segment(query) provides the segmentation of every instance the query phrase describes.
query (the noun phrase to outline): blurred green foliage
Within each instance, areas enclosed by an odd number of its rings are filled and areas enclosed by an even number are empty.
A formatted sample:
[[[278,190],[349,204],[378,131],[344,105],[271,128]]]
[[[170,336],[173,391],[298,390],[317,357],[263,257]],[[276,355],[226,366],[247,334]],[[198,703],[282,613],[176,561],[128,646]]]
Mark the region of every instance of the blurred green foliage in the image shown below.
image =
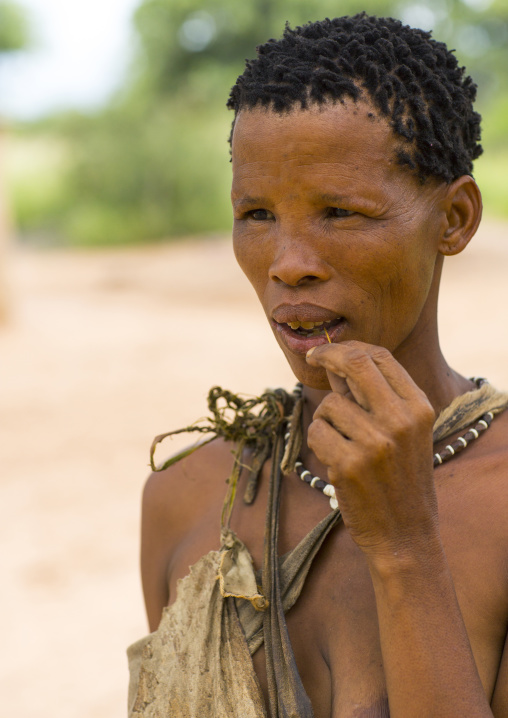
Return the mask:
[[[7,52],[20,50],[28,44],[29,35],[27,18],[25,13],[21,7],[15,3],[3,0],[5,1],[0,1],[0,52]]]
[[[506,196],[508,145],[508,0],[431,0],[425,3],[379,0],[303,0],[144,0],[133,17],[139,47],[126,85],[109,106],[91,117],[74,113],[49,119],[21,131],[19,142],[31,143],[41,163],[32,162],[29,182],[21,171],[12,181],[19,225],[24,232],[53,234],[72,244],[110,244],[151,240],[173,236],[227,230],[230,226],[229,190],[230,176],[228,137],[231,118],[225,107],[229,89],[242,71],[245,59],[254,55],[256,45],[281,34],[286,20],[295,25],[329,16],[367,11],[380,15],[393,15],[414,26],[435,27],[434,36],[456,49],[459,58],[480,85],[479,110],[484,114],[484,145],[487,154],[478,161],[478,177],[485,183],[487,209],[508,215]]]

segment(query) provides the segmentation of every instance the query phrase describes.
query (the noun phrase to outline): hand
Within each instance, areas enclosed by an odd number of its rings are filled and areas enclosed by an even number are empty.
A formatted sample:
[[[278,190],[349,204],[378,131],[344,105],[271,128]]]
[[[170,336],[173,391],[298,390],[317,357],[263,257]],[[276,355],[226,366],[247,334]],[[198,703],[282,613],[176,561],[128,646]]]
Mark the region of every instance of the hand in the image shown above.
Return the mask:
[[[326,369],[332,391],[317,408],[308,431],[308,445],[328,470],[328,480],[334,485],[344,522],[355,542],[370,557],[388,557],[424,546],[438,535],[437,505],[434,487],[432,433],[435,414],[425,394],[419,389],[405,370],[386,349],[354,341],[338,344],[319,345],[307,358],[308,364]]]

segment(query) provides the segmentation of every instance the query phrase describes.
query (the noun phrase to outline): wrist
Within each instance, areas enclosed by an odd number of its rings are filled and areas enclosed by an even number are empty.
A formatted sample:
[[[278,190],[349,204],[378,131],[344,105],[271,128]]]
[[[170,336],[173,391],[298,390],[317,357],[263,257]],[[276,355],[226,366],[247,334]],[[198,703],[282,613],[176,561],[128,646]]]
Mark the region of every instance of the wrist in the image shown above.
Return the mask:
[[[422,580],[427,582],[431,576],[436,576],[442,568],[448,570],[447,563],[438,530],[417,539],[412,537],[392,547],[388,550],[372,550],[366,555],[367,561],[373,582],[405,581],[416,582]]]

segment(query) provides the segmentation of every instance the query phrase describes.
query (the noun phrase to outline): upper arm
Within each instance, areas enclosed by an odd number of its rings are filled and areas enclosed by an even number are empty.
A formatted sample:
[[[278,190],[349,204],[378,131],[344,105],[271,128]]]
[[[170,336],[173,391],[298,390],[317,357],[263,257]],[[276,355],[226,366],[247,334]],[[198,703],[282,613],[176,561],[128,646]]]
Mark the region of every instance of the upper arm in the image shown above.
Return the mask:
[[[171,528],[171,515],[168,516],[165,481],[165,472],[161,474],[152,474],[148,479],[144,488],[142,501],[141,536],[141,575],[144,598],[150,631],[154,631],[158,626],[164,606],[168,604],[169,596],[166,574],[173,547],[173,540]]]
[[[170,600],[168,582],[170,565],[178,550],[192,533],[198,529],[200,534],[207,516],[213,513],[214,535],[226,489],[225,481],[231,471],[233,459],[230,445],[221,440],[215,440],[199,449],[164,471],[151,474],[145,485],[142,501],[141,544],[141,575],[146,609],[151,632],[157,629],[163,610]],[[217,540],[220,531],[217,527]]]

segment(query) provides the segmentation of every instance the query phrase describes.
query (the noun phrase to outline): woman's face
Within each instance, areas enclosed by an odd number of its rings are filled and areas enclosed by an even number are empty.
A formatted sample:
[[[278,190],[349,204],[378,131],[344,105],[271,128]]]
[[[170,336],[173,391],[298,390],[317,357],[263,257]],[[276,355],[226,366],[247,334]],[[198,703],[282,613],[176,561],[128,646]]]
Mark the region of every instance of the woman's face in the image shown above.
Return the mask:
[[[276,337],[297,378],[313,388],[329,388],[325,373],[306,364],[305,353],[313,346],[327,341],[325,327],[332,342],[354,339],[388,348],[395,354],[402,343],[422,344],[417,339],[428,319],[429,292],[434,276],[442,216],[438,208],[443,186],[434,181],[423,185],[396,161],[397,142],[386,120],[379,119],[367,102],[348,102],[279,114],[263,109],[241,111],[237,118],[232,142],[234,230],[234,248],[237,260],[256,291]]]

